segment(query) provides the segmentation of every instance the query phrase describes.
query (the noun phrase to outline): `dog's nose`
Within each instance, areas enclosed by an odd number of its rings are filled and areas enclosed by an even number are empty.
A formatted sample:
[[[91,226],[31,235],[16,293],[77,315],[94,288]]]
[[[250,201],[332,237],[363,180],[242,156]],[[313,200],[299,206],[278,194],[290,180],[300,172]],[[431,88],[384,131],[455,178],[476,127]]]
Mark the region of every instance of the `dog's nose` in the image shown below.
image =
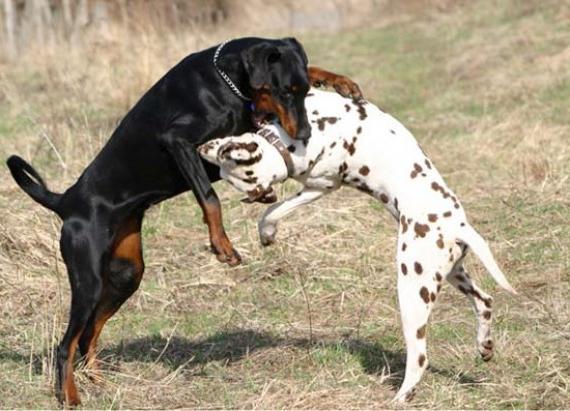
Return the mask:
[[[309,127],[302,127],[304,128],[299,128],[296,139],[299,140],[308,140],[311,136],[311,128]]]

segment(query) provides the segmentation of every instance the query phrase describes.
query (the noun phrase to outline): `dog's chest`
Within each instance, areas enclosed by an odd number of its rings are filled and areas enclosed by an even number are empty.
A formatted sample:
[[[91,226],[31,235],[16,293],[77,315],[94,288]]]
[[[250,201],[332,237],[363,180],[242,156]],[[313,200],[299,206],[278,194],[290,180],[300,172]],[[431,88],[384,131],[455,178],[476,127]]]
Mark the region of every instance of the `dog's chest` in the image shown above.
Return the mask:
[[[311,137],[307,142],[291,141],[289,147],[297,172],[295,178],[307,184],[320,185],[325,184],[326,188],[330,188],[331,181],[341,182],[341,174],[338,170],[344,162],[348,161],[347,157],[356,157],[356,143],[359,137],[368,126],[360,117],[359,108],[363,103],[355,103],[350,100],[341,98],[343,104],[339,104],[336,97],[327,93],[326,98],[321,97],[317,90],[314,97],[307,98],[307,108],[308,118],[312,128]]]

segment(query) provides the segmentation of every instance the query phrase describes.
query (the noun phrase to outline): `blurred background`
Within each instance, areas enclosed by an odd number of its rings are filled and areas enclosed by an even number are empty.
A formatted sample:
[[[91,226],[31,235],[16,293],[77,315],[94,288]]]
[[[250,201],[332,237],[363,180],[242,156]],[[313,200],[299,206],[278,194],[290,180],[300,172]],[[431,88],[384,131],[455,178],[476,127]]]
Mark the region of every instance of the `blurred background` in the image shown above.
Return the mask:
[[[475,320],[464,296],[447,286],[440,295],[428,328],[429,367],[409,408],[462,409],[557,409],[569,407],[570,273],[570,2],[565,0],[341,0],[302,1],[160,0],[0,0],[0,160],[16,153],[32,163],[54,191],[61,192],[74,182],[108,139],[118,122],[148,88],[186,55],[233,37],[252,35],[271,37],[295,36],[305,45],[311,64],[350,76],[359,83],[367,98],[408,126],[461,201],[472,224],[482,233],[520,297],[512,298],[499,289],[475,258],[468,257],[467,270],[495,299],[493,316],[497,353],[493,361],[483,364],[475,350]],[[209,408],[314,409],[387,408],[403,376],[405,352],[396,297],[395,224],[382,205],[354,190],[344,189],[285,218],[273,247],[260,247],[255,223],[265,206],[241,204],[242,195],[221,181],[214,186],[223,203],[225,227],[246,263],[233,269],[220,265],[208,251],[208,235],[195,200],[190,192],[149,209],[143,226],[146,272],[141,288],[108,323],[99,342],[106,384],[97,388],[80,364],[77,376],[86,408]],[[58,245],[60,222],[55,215],[33,202],[14,183],[6,167],[0,165],[0,408],[53,408],[53,350],[68,322],[69,286]],[[278,188],[280,199],[295,193],[298,186],[291,181]]]
[[[154,31],[180,35],[192,32],[201,32],[205,35],[221,31],[230,32],[235,30],[256,31],[288,31],[295,32],[313,30],[336,31],[371,22],[380,12],[396,6],[400,2],[385,0],[336,0],[311,2],[267,0],[238,1],[234,0],[179,0],[163,1],[141,0],[3,0],[2,35],[0,39],[4,53],[10,57],[17,57],[30,48],[42,48],[65,44],[85,44],[91,41],[103,43],[116,41],[126,33],[133,35]]]

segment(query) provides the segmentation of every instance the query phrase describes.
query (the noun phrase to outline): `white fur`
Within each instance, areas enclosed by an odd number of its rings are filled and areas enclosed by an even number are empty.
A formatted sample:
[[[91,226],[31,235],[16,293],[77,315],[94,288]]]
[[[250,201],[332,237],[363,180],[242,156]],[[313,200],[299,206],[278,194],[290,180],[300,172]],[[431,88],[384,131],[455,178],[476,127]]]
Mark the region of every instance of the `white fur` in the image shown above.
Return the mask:
[[[429,315],[445,278],[469,298],[478,320],[477,346],[484,359],[490,359],[493,352],[493,343],[490,334],[491,312],[491,297],[478,288],[463,269],[462,262],[468,247],[472,248],[498,284],[510,292],[515,293],[496,263],[485,241],[467,221],[464,211],[455,195],[448,187],[409,131],[398,121],[369,102],[357,103],[333,93],[312,89],[306,100],[307,111],[312,127],[312,134],[307,144],[294,140],[277,124],[267,125],[290,149],[295,168],[293,178],[305,186],[300,193],[267,209],[259,222],[259,233],[262,244],[267,245],[275,241],[278,221],[298,207],[313,201],[337,189],[342,185],[350,185],[368,193],[382,202],[399,223],[397,255],[398,291],[403,329],[407,348],[405,379],[395,398],[401,402],[412,397],[415,387],[427,366],[427,357],[425,331]],[[204,158],[220,166],[223,177],[245,193],[256,186],[266,188],[287,178],[285,163],[277,150],[262,137],[254,133],[248,133],[241,136],[215,140],[209,150],[200,150]],[[259,148],[260,159],[249,166],[238,166],[233,162],[218,155],[222,147],[230,141],[255,142]],[[255,183],[244,183],[243,178],[246,172],[256,177]]]

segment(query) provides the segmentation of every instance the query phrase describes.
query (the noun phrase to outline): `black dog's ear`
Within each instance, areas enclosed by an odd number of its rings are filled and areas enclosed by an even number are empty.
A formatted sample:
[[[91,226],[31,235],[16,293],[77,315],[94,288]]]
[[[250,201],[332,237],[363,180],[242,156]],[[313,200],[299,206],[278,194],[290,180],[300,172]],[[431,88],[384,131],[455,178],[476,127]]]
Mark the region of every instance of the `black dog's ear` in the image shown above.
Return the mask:
[[[257,90],[270,82],[269,71],[270,65],[280,60],[281,58],[281,54],[275,46],[261,43],[246,50],[242,53],[242,58],[245,69],[249,77],[250,86],[254,89]]]
[[[299,41],[295,38],[291,37],[287,38],[285,38],[284,41],[292,45],[292,46],[298,53],[301,57],[305,66],[308,65],[308,58],[306,53],[303,47]]]

